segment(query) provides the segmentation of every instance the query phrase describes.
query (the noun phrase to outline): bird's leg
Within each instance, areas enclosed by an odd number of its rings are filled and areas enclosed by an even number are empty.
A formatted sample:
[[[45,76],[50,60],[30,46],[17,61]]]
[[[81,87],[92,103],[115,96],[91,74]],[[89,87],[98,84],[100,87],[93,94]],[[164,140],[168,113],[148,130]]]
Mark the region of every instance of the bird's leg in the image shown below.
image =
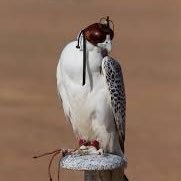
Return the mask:
[[[102,153],[103,155],[103,150],[100,148],[99,143],[97,140],[89,141],[85,141],[87,140],[80,139],[79,142],[79,146],[80,146],[79,148],[75,153],[82,155],[97,154],[101,155]]]

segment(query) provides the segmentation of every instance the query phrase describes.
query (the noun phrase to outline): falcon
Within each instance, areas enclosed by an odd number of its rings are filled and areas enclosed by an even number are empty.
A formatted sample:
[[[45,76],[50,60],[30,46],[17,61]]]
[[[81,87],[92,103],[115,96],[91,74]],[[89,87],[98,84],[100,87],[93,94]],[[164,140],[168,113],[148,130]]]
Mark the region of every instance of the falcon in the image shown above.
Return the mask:
[[[114,35],[114,30],[112,21],[108,18],[102,18],[99,23],[95,23],[88,26],[81,31],[78,36],[77,41],[73,41],[66,45],[61,54],[57,68],[57,86],[58,94],[61,100],[66,118],[72,124],[73,131],[80,146],[80,149],[87,150],[87,147],[95,150],[99,153],[101,152],[116,154],[124,157],[125,126],[126,106],[126,100],[124,84],[122,72],[119,62],[110,56],[109,55],[112,46],[112,42]],[[115,171],[110,171],[100,176],[100,181],[125,181],[129,179],[123,174],[124,170],[117,170]]]

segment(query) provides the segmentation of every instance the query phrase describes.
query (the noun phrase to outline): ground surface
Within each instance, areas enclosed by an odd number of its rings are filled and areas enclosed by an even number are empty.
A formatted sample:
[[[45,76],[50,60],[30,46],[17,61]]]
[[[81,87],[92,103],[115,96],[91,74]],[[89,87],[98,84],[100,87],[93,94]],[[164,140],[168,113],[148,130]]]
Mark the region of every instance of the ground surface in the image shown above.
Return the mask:
[[[110,15],[115,24],[115,37],[112,55],[116,58],[121,60],[125,78],[128,104],[127,105],[127,126],[126,149],[129,160],[127,174],[131,181],[179,181],[181,176],[181,98],[181,75],[180,71],[181,63],[180,49],[181,45],[181,25],[180,21],[181,0],[167,0],[148,1],[140,0],[115,1],[55,0],[0,0],[0,75],[1,79],[0,96],[0,116],[1,120],[0,133],[1,148],[0,153],[0,181],[7,181],[43,181],[47,180],[47,170],[48,158],[43,158],[39,160],[31,160],[34,154],[51,150],[61,147],[75,147],[75,142],[71,128],[66,122],[56,94],[56,86],[55,73],[58,57],[65,44],[74,39],[81,28],[96,21],[103,16]],[[64,181],[79,181],[83,178],[81,172],[60,171]]]

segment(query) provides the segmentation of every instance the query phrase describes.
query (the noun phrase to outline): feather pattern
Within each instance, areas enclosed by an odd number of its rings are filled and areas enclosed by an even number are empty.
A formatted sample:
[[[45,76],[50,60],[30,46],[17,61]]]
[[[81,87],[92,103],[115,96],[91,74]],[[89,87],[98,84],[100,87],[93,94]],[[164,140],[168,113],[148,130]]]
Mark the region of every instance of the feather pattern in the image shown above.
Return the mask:
[[[114,60],[112,57],[108,56],[105,56],[102,63],[102,68],[105,79],[105,80],[107,87],[109,93],[112,110],[114,116],[115,126],[116,124],[116,129],[118,132],[119,136],[119,140],[122,152],[124,153],[124,148],[125,132],[125,128],[126,108],[126,100],[124,82],[121,67],[118,61]]]

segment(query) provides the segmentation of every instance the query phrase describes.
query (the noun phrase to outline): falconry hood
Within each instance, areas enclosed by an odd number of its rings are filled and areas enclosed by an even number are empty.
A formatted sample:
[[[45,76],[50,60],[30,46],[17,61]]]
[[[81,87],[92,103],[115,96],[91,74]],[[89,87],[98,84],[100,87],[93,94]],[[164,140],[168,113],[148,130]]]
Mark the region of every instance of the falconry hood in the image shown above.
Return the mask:
[[[114,35],[114,27],[113,22],[109,19],[109,15],[107,18],[101,18],[99,22],[100,23],[94,23],[88,26],[82,30],[81,31],[79,34],[77,42],[77,44],[76,48],[79,49],[80,49],[80,38],[82,34],[83,40],[83,73],[82,86],[86,85],[85,84],[86,76],[86,40],[95,46],[97,46],[98,43],[102,43],[106,40],[106,36],[109,35],[110,35],[111,40],[113,39]],[[112,24],[112,28],[110,27],[110,23]]]

